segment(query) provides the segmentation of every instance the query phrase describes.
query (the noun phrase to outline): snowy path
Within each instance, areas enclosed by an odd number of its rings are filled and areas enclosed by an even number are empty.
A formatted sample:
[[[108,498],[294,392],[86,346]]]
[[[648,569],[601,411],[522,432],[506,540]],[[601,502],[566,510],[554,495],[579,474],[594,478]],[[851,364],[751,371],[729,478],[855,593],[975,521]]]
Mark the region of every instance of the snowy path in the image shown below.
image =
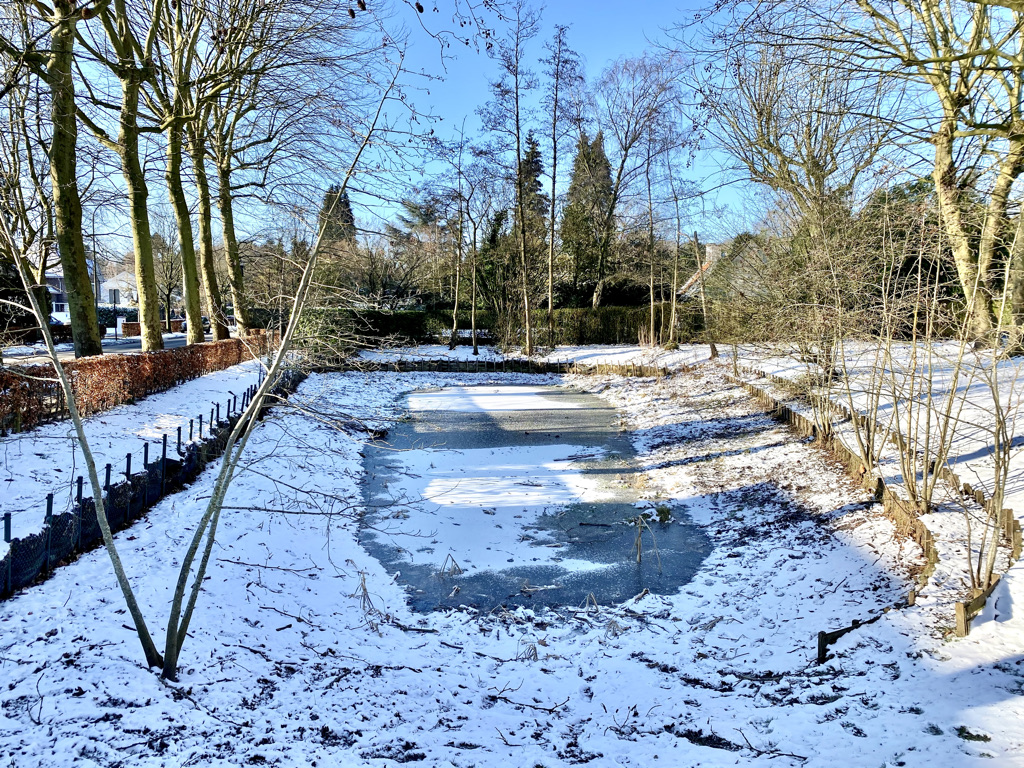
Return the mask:
[[[814,633],[850,624],[902,599],[918,553],[894,539],[892,528],[824,455],[766,418],[740,390],[727,384],[717,366],[657,383],[613,378],[575,380],[622,408],[649,479],[644,493],[654,502],[685,506],[716,544],[695,581],[677,593],[584,610],[413,614],[387,572],[357,545],[352,510],[358,505],[361,445],[328,423],[356,416],[378,425],[396,416],[397,397],[415,387],[482,381],[454,375],[351,374],[310,377],[296,400],[321,412],[320,420],[279,409],[252,437],[249,469],[237,481],[184,656],[180,683],[167,685],[145,669],[103,552],[89,553],[46,583],[0,605],[0,748],[18,768],[59,765],[142,766],[333,765],[383,767],[416,760],[427,766],[535,765],[708,766],[1024,766],[1021,657],[972,638],[946,646],[936,637],[937,606],[926,595],[915,608],[892,612],[838,641],[826,666],[815,665]],[[118,537],[152,629],[163,625],[174,568],[213,482],[209,471],[185,492],[162,501],[143,522]]]
[[[160,456],[163,433],[168,435],[170,452],[176,449],[176,429],[183,426],[183,441],[188,437],[189,420],[204,414],[204,422],[208,424],[211,405],[219,402],[223,413],[231,393],[239,395],[258,379],[259,361],[248,362],[192,380],[164,392],[149,396],[131,405],[123,405],[85,419],[85,428],[99,471],[110,462],[115,473],[123,472],[127,453],[133,453],[133,466],[138,470],[142,463],[143,443],[150,443],[150,461]],[[44,519],[46,494],[54,493],[54,513],[70,510],[74,498],[76,478],[86,473],[78,440],[70,421],[58,421],[29,431],[0,438],[0,514],[10,512],[12,516],[12,535],[19,538],[40,530]],[[85,495],[92,495],[86,480]],[[7,545],[0,542],[0,557]],[[194,432],[198,438],[198,420]]]

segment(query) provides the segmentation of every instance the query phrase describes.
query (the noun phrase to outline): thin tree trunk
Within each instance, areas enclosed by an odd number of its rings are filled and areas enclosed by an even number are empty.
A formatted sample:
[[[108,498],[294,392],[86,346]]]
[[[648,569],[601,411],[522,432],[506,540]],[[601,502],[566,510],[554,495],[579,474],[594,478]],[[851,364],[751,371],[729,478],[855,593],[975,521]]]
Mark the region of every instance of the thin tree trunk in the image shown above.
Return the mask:
[[[519,244],[520,265],[522,272],[522,295],[524,308],[525,342],[525,353],[527,357],[531,357],[533,352],[529,294],[529,277],[527,257],[527,237],[523,178],[522,155],[520,98],[518,76],[517,71],[515,93],[515,125],[517,192],[517,204],[519,223]]]
[[[216,539],[216,533],[223,501],[263,404],[274,387],[299,322],[310,288],[325,230],[321,227],[297,287],[288,324],[281,337],[280,344],[267,369],[267,374],[248,407],[245,416],[237,421],[227,439],[220,469],[206,510],[197,527],[181,566],[172,601],[167,630],[163,669],[163,677],[176,680],[179,657],[201,589]],[[397,73],[380,103],[372,124],[353,160],[342,186],[343,192],[372,135],[397,77]],[[204,536],[206,543],[186,602],[185,595],[191,570]]]
[[[187,340],[188,344],[201,343],[205,340],[202,322],[201,302],[191,215],[181,178],[181,167],[183,146],[181,125],[176,118],[167,129],[168,136],[166,178],[170,200],[175,214],[179,235],[182,272],[183,297],[187,324]],[[168,326],[170,312],[168,304]]]
[[[655,240],[653,214],[653,196],[650,172],[650,157],[645,165],[645,174],[648,194],[649,218],[648,246],[650,263],[649,274],[650,308],[650,332],[649,343],[653,346],[658,343],[655,337],[655,282],[654,278],[655,272]]]
[[[719,358],[719,354],[715,343],[712,337],[707,308],[705,289],[704,272],[704,260],[701,254],[699,241],[697,233],[693,232],[693,242],[698,268],[701,302],[705,333],[710,349],[710,359]]]
[[[668,340],[670,344],[675,343],[675,338],[677,319],[677,306],[678,278],[680,255],[680,226],[678,206],[678,201],[676,202],[677,222],[677,227],[675,249],[673,257],[673,269],[671,289],[671,310],[670,317],[669,336]]]
[[[94,459],[70,381],[55,349],[49,327],[48,319],[31,288],[30,270],[24,259],[16,255],[15,261],[33,311],[40,326],[49,357],[64,395],[68,410],[86,466],[86,470],[93,493],[97,522],[118,584],[133,622],[149,666],[161,666],[163,661],[149,632],[146,623],[120,559],[105,510],[104,497]],[[14,241],[5,221],[0,219],[5,245],[13,250]]]
[[[476,322],[477,288],[477,232],[475,224],[471,218],[472,238],[472,278],[471,301],[471,330],[474,356],[479,355]]]
[[[1024,141],[1018,139],[1011,141],[1009,150],[1000,164],[996,180],[990,193],[983,226],[978,245],[978,269],[987,294],[994,297],[998,292],[994,283],[992,266],[996,249],[999,244],[1000,231],[1005,224],[1010,192],[1015,181],[1020,175],[1024,158]],[[1006,307],[1000,307],[1001,313],[1005,311]],[[1006,316],[1001,314],[999,320]]]
[[[549,218],[548,269],[548,343],[553,349],[555,345],[555,331],[553,301],[553,272],[555,249],[555,228],[557,179],[558,157],[558,114],[561,50],[561,44],[559,41],[559,49],[553,53],[555,64],[555,74],[553,88],[552,119],[551,126],[552,152],[551,187]]]
[[[49,157],[52,183],[55,234],[66,288],[76,357],[102,355],[102,346],[95,306],[95,296],[88,268],[82,231],[82,207],[77,181],[77,141],[78,131],[72,63],[77,15],[57,11],[51,38],[51,50],[47,65],[46,79],[50,89],[52,134]],[[48,316],[40,322],[48,325]]]
[[[449,346],[449,350],[455,350],[458,344],[458,317],[460,294],[461,278],[463,231],[463,225],[461,201],[460,195],[459,218],[459,238],[455,255],[456,260],[452,330]]]
[[[954,137],[955,125],[947,122],[937,133],[934,139],[935,149],[935,162],[933,177],[939,207],[945,230],[950,242],[959,279],[965,298],[968,317],[968,333],[975,342],[988,342],[992,329],[992,314],[991,301],[982,278],[976,256],[973,252],[961,209],[961,200],[954,157]]]
[[[219,183],[218,200],[223,232],[224,254],[228,269],[229,282],[234,308],[234,314],[239,335],[246,336],[251,328],[244,285],[244,278],[233,218],[233,202],[231,192],[230,169],[223,165],[218,165],[218,177]]]
[[[211,323],[214,342],[229,338],[229,333],[216,273],[212,226],[213,208],[205,162],[205,148],[199,131],[192,131],[190,137],[190,149],[197,193],[199,248],[199,264],[203,282],[203,286],[207,301],[207,313]]]
[[[120,115],[119,135],[117,144],[127,189],[135,260],[135,273],[138,299],[143,351],[153,351],[164,348],[160,324],[159,297],[156,284],[148,206],[148,188],[139,155],[139,130],[137,121],[141,76],[136,72],[131,72],[122,82],[122,103]]]
[[[1013,316],[1013,322],[1019,337],[1024,326],[1024,209],[1018,211],[1017,225],[1012,245],[1010,258],[1011,262],[1010,279],[1010,298]]]

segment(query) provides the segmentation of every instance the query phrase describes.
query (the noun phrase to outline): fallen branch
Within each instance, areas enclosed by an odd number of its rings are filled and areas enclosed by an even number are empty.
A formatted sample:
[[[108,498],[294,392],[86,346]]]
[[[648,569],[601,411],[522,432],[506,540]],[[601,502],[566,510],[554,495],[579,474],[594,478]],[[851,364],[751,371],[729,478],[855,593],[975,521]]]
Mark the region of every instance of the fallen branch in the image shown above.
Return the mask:
[[[567,697],[564,701],[549,707],[514,701],[500,694],[492,694],[488,698],[495,701],[500,701],[515,706],[526,707],[538,711],[544,712],[548,714],[554,714],[556,710],[567,704],[571,697]]]

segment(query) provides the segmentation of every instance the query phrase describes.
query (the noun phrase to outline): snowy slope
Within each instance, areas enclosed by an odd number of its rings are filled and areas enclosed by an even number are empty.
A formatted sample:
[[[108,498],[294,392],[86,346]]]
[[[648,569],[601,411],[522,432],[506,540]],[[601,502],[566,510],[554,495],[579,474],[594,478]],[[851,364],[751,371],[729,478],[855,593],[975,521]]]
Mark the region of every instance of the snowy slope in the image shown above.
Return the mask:
[[[298,391],[295,410],[278,409],[253,435],[248,468],[233,486],[214,558],[184,653],[180,682],[167,684],[145,669],[104,552],[90,553],[46,582],[0,605],[0,748],[15,765],[180,766],[305,765],[388,766],[411,761],[433,766],[535,765],[710,766],[1024,766],[1020,633],[989,643],[982,634],[948,645],[939,636],[949,607],[925,594],[914,608],[894,610],[839,640],[825,666],[814,663],[816,631],[839,628],[901,603],[920,558],[916,548],[898,540],[878,509],[822,454],[770,420],[714,366],[662,381],[579,378],[570,383],[596,391],[622,409],[647,476],[646,497],[691,515],[715,542],[715,550],[692,583],[673,595],[651,595],[616,606],[581,606],[558,611],[411,613],[393,580],[355,542],[361,443],[330,425],[356,417],[378,427],[399,416],[398,396],[417,387],[481,382],[481,376],[372,374],[313,375]],[[162,627],[178,559],[213,484],[210,471],[182,493],[163,501],[118,541],[153,631]],[[495,383],[539,380],[504,376]]]
[[[85,430],[101,474],[106,463],[112,463],[114,473],[123,472],[127,453],[132,452],[134,471],[141,469],[144,443],[150,443],[150,461],[160,457],[163,433],[168,435],[170,454],[176,449],[176,429],[183,427],[183,441],[187,441],[190,418],[196,420],[194,434],[198,438],[198,416],[203,413],[204,423],[208,425],[211,408],[218,402],[224,415],[232,392],[240,397],[246,388],[258,381],[259,361],[249,361],[185,383],[164,392],[151,395],[131,405],[123,405],[85,419]],[[76,478],[86,472],[78,440],[70,421],[58,421],[29,431],[0,438],[0,514],[11,512],[13,537],[23,537],[41,529],[44,518],[46,493],[54,493],[54,512],[59,513],[69,510],[74,500]],[[7,545],[0,542],[0,557]],[[86,478],[85,495],[91,494]]]

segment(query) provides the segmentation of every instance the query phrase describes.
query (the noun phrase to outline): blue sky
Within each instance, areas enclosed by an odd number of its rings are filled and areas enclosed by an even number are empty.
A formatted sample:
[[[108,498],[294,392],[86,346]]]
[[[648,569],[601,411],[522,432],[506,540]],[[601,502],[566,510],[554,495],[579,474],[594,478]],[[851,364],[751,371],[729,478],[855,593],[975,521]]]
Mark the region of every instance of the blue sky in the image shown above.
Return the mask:
[[[529,62],[535,71],[541,68],[539,61],[545,54],[542,45],[551,38],[556,24],[569,25],[568,42],[583,58],[588,79],[595,80],[607,65],[618,58],[634,56],[666,39],[664,30],[689,19],[705,3],[595,0],[559,0],[543,7],[541,31],[534,43]],[[465,118],[467,135],[473,136],[480,124],[474,110],[491,97],[489,82],[497,76],[497,65],[484,53],[454,45],[442,68],[438,45],[418,29],[412,29],[407,64],[410,69],[443,76],[445,80],[430,82],[411,94],[418,108],[444,118],[435,130],[443,137],[456,136]],[[695,166],[687,171],[688,177],[708,189],[719,186],[724,180],[717,157],[705,154],[697,158]],[[737,189],[727,189],[708,195],[706,206],[727,205],[735,212],[743,207]],[[714,241],[723,237],[722,216],[716,215],[694,223]],[[437,0],[438,14],[432,14],[432,3],[426,3],[425,24],[440,24],[446,2]],[[567,157],[562,167],[567,169],[570,161]]]

